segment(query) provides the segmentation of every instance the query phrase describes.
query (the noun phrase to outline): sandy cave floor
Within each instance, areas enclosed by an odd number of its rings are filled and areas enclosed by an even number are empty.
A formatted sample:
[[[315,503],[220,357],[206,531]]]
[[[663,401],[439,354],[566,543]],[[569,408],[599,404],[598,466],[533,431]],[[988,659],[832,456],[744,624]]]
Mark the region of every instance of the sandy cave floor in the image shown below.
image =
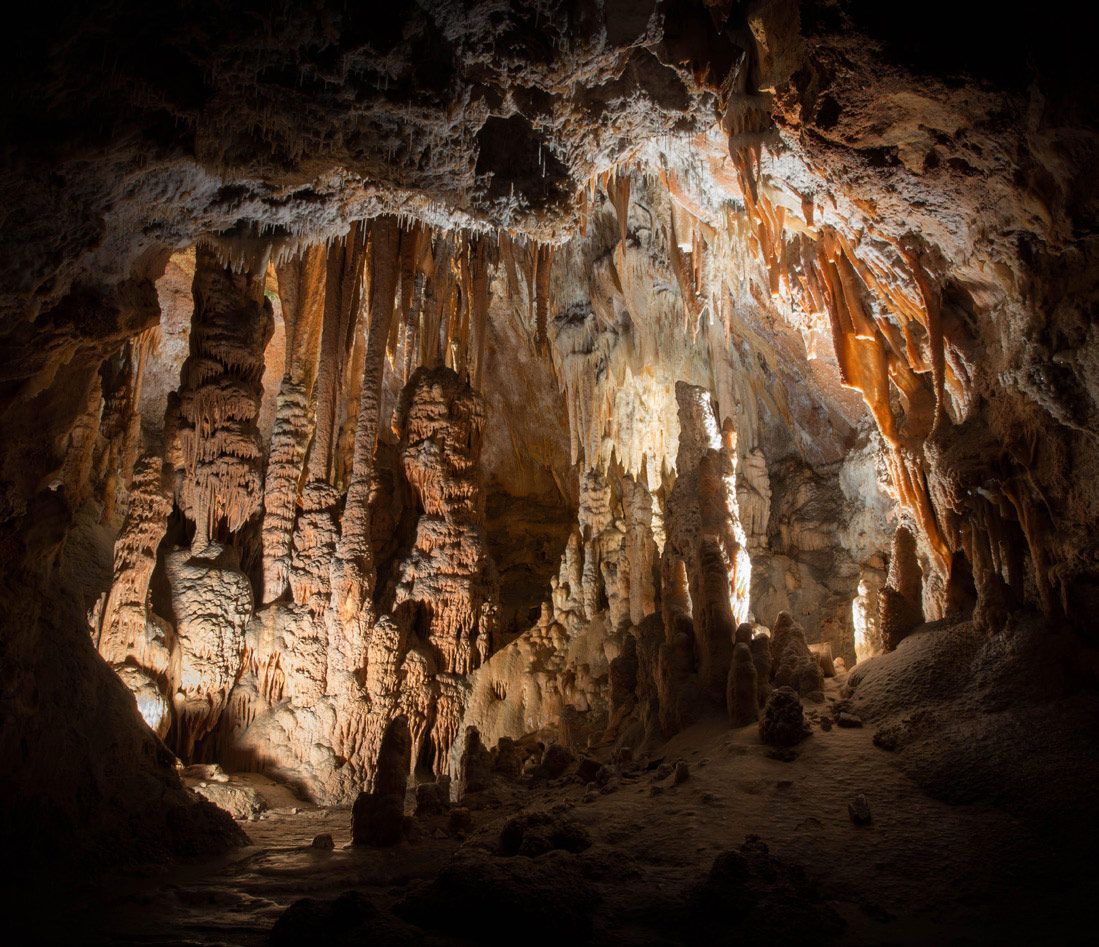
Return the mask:
[[[991,806],[954,806],[929,798],[872,743],[873,728],[815,730],[792,763],[770,758],[754,726],[731,731],[722,720],[701,722],[668,742],[664,759],[689,763],[690,777],[679,786],[646,770],[617,780],[613,791],[597,795],[574,781],[537,787],[508,783],[491,790],[464,845],[492,847],[504,820],[520,808],[563,807],[592,834],[594,845],[578,858],[606,860],[613,868],[598,887],[602,901],[596,915],[596,941],[607,943],[658,943],[631,926],[631,916],[680,901],[684,888],[707,870],[717,854],[741,844],[749,833],[759,835],[779,858],[804,867],[848,926],[840,942],[859,944],[1003,943],[1074,943],[1099,921],[1099,880],[1078,873],[1035,827]],[[220,860],[114,881],[91,879],[39,917],[26,937],[87,942],[159,944],[263,944],[276,918],[292,902],[303,897],[332,897],[349,889],[363,889],[380,904],[392,903],[416,880],[433,876],[464,843],[444,835],[445,816],[417,820],[412,839],[391,850],[352,849],[348,808],[281,807],[243,825],[254,844]],[[874,817],[871,826],[855,827],[848,818],[847,803],[858,793],[866,794]],[[314,835],[332,834],[336,850],[326,853],[309,847]],[[827,701],[839,699],[837,683],[828,681]]]

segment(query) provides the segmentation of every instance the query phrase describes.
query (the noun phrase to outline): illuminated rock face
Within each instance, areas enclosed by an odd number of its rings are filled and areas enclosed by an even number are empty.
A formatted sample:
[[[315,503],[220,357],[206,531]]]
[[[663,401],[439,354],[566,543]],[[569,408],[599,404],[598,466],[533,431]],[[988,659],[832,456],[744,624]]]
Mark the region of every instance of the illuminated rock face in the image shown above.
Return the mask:
[[[860,659],[893,647],[923,619],[965,613],[992,635],[1030,608],[1070,625],[1090,618],[1096,601],[1099,363],[1092,310],[1099,288],[1092,252],[1095,137],[1058,73],[1015,82],[944,75],[850,3],[654,4],[596,4],[577,21],[570,5],[402,5],[385,37],[363,36],[340,4],[298,23],[261,11],[229,35],[205,21],[184,49],[157,6],[120,2],[102,23],[86,10],[58,27],[103,37],[94,62],[66,35],[34,57],[48,72],[12,76],[8,97],[33,118],[0,183],[10,221],[25,222],[3,261],[0,505],[8,614],[25,616],[9,652],[57,690],[43,705],[77,724],[68,745],[78,763],[97,745],[71,677],[92,680],[126,747],[150,747],[138,715],[179,753],[277,774],[317,800],[349,802],[376,780],[377,757],[393,720],[407,721],[412,769],[457,775],[468,726],[487,743],[551,728],[565,741],[658,739],[716,707],[746,719],[749,666],[734,631],[749,621],[758,705],[774,687],[817,693],[808,644]],[[573,528],[564,547],[511,559],[537,560],[503,624],[484,507],[496,498],[557,507]],[[32,676],[12,682],[15,723],[3,722],[4,748],[47,730]],[[55,613],[92,634],[64,665],[44,632]],[[165,763],[133,755],[120,767],[139,784],[172,780]],[[51,779],[42,753],[26,764],[25,796]],[[163,60],[194,71],[167,83],[141,69]],[[105,61],[116,68],[104,82],[84,82]]]
[[[394,603],[398,609],[406,603],[415,606],[417,621],[441,673],[466,675],[485,660],[491,648],[497,596],[493,564],[486,554],[483,530],[485,500],[480,480],[479,455],[485,417],[480,397],[451,370],[420,370],[410,379],[401,408],[401,454],[403,471],[423,512],[418,520],[412,552],[400,564]]]
[[[220,525],[235,533],[258,512],[262,496],[263,452],[257,421],[262,393],[264,350],[273,329],[270,303],[263,298],[264,261],[251,271],[236,273],[222,263],[211,249],[200,248],[197,254],[194,293],[195,310],[190,339],[191,353],[182,367],[178,400],[169,406],[167,455],[178,477],[177,498],[181,510],[196,524],[192,550],[201,553]]]
[[[165,570],[171,593],[171,608],[175,621],[175,635],[169,679],[173,688],[172,699],[175,706],[176,749],[183,758],[191,758],[197,742],[207,736],[217,725],[240,669],[245,647],[245,628],[253,611],[252,590],[247,578],[239,570],[234,550],[210,542],[197,555],[183,549],[167,555]]]

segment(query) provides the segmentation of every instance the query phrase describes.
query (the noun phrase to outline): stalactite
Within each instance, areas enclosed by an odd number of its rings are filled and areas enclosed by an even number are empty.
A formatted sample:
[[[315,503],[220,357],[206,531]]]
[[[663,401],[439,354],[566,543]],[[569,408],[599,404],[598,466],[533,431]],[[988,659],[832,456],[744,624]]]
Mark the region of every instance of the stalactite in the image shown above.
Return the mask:
[[[372,273],[370,292],[370,316],[363,379],[355,435],[352,473],[344,508],[340,538],[333,564],[332,589],[333,603],[342,624],[352,621],[369,602],[373,589],[373,563],[370,543],[369,500],[374,471],[374,457],[378,431],[380,398],[385,366],[386,345],[393,317],[400,256],[400,232],[394,218],[378,218],[371,227]],[[363,620],[369,624],[374,619],[367,615]]]
[[[138,409],[146,361],[154,329],[145,331],[124,346],[115,360],[106,360],[100,370],[103,394],[102,409],[99,413],[93,479],[98,485],[102,508],[100,522],[117,526],[128,505],[127,491],[131,482],[140,447],[140,417]]]
[[[338,395],[341,388],[346,362],[350,354],[354,325],[358,309],[363,277],[364,237],[362,225],[354,223],[346,236],[331,247],[328,252],[324,312],[320,346],[320,359],[315,390],[316,426],[308,464],[308,479],[310,483],[330,480]]]
[[[366,669],[363,688],[367,703],[364,714],[360,706],[355,708],[354,715],[361,720],[361,734],[356,734],[354,740],[343,739],[341,749],[347,758],[356,762],[361,770],[368,790],[372,787],[375,775],[375,765],[385,731],[397,710],[400,693],[401,655],[404,649],[407,632],[391,615],[382,615],[375,624],[365,645]]]
[[[438,685],[435,680],[435,666],[429,655],[413,648],[405,657],[401,667],[401,680],[396,712],[405,718],[408,724],[412,742],[411,767],[414,771],[434,722],[435,707],[438,691]]]
[[[296,256],[276,267],[279,294],[286,331],[286,371],[292,381],[303,387],[307,396],[311,395],[316,379],[324,309],[327,250],[324,244],[316,244],[306,248]]]
[[[456,674],[443,673],[438,675],[437,682],[439,689],[436,707],[436,720],[431,732],[431,741],[433,749],[433,770],[438,776],[452,775],[450,764],[450,751],[456,739],[469,696],[469,685],[464,678]]]
[[[472,376],[474,389],[482,390],[488,346],[490,291],[489,257],[487,240],[480,238],[475,241],[471,263],[472,274],[470,303],[476,349]]]
[[[354,446],[364,375],[367,345],[363,321],[356,315],[356,325],[350,341],[350,353],[341,376],[341,384],[337,402],[337,434],[334,445],[332,481],[339,491],[346,492],[351,480],[354,462]],[[370,255],[368,251],[367,264],[367,274],[370,270]],[[364,296],[370,292],[366,288]]]
[[[288,583],[293,530],[298,506],[299,486],[312,426],[311,396],[316,377],[321,327],[324,311],[325,249],[318,244],[278,268],[278,281],[286,332],[286,370],[280,386],[264,484],[263,557],[263,603],[273,602],[284,594]]]
[[[307,482],[302,492],[301,511],[293,537],[289,581],[294,601],[300,605],[306,605],[316,614],[322,614],[328,606],[331,592],[331,571],[338,535],[334,514],[340,496],[330,481],[338,394],[342,386],[343,373],[349,353],[363,279],[364,234],[361,225],[355,223],[345,237],[330,249],[327,257],[325,299],[314,401],[315,428],[306,468]]]
[[[533,256],[535,321],[535,344],[538,351],[543,354],[548,353],[548,314],[551,303],[550,294],[553,254],[553,246],[546,244],[535,244]]]
[[[261,498],[263,448],[256,422],[261,399],[264,349],[273,329],[272,309],[264,297],[265,260],[256,270],[234,272],[223,265],[212,250],[202,247],[197,250],[194,286],[194,312],[189,356],[182,367],[180,389],[169,409],[175,417],[166,425],[173,433],[168,449],[168,459],[178,473],[177,499],[182,510],[196,524],[192,548],[199,553],[212,538],[215,528],[223,523],[230,533],[238,530],[257,512]]]
[[[424,613],[428,640],[441,673],[466,674],[476,665],[494,630],[484,622],[493,614],[483,606],[496,601],[497,593],[494,567],[486,552],[483,532],[484,498],[478,465],[484,410],[480,397],[450,369],[420,369],[414,375],[401,399],[402,467],[423,508],[412,553],[401,565],[395,603],[415,602]]]

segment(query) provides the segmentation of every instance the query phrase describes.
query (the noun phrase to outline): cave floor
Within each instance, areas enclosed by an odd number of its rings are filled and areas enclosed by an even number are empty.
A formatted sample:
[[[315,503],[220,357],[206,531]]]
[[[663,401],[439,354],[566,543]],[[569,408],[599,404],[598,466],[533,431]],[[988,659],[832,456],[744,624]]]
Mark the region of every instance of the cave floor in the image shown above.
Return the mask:
[[[690,777],[678,786],[647,771],[615,780],[613,792],[594,793],[574,781],[538,786],[503,781],[486,794],[464,845],[493,847],[504,819],[523,808],[564,808],[591,833],[594,845],[580,857],[603,857],[616,867],[600,887],[595,939],[603,943],[658,943],[632,924],[663,905],[679,903],[685,887],[700,877],[719,853],[739,846],[750,833],[762,837],[776,857],[804,867],[848,926],[840,942],[857,944],[1058,943],[1077,941],[1081,929],[1099,924],[1099,887],[1092,871],[1080,872],[1062,850],[1048,844],[1040,828],[993,807],[952,805],[930,798],[892,763],[890,754],[873,746],[871,728],[815,730],[791,763],[769,757],[754,726],[736,730],[717,720],[698,723],[666,744],[664,759],[689,763]],[[67,940],[66,931],[80,930],[80,942],[163,944],[259,944],[285,907],[300,897],[331,897],[351,888],[363,889],[380,904],[393,903],[412,882],[435,875],[463,843],[444,834],[445,817],[417,820],[411,839],[388,851],[350,848],[350,811],[346,808],[282,808],[244,826],[253,844],[219,860],[119,880],[93,879],[74,890],[35,933],[47,939]],[[848,817],[848,801],[865,793],[873,814],[872,825],[857,828]],[[311,849],[312,837],[327,832],[336,840],[333,852]],[[838,689],[829,681],[828,700],[838,699]]]

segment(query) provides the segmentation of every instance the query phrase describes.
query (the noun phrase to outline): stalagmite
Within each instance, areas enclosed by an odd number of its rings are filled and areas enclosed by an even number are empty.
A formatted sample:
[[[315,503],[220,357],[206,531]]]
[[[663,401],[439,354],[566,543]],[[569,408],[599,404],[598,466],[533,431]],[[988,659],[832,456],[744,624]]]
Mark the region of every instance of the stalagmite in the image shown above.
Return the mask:
[[[861,661],[884,651],[880,620],[880,593],[886,577],[879,570],[869,570],[864,568],[861,572],[856,596],[852,602],[852,615],[855,632],[855,649],[857,660]]]
[[[738,643],[734,648],[728,675],[726,696],[728,713],[734,727],[744,726],[755,721],[758,716],[759,695],[757,689],[757,673],[750,646],[745,643]]]
[[[354,844],[384,847],[396,844],[403,834],[406,792],[410,767],[412,743],[407,722],[402,716],[391,722],[381,744],[372,791],[361,793],[355,802],[352,817],[352,840]]]
[[[755,634],[749,645],[756,671],[757,693],[759,704],[762,705],[770,694],[772,669],[771,652],[771,637],[766,634]]]
[[[816,658],[809,650],[804,629],[786,612],[781,612],[777,618],[772,632],[771,651],[772,680],[776,688],[788,687],[803,696],[816,696],[819,701],[823,685],[823,676]]]
[[[923,621],[921,598],[922,584],[922,573],[916,555],[915,538],[907,527],[899,525],[894,536],[887,583],[880,593],[880,629],[884,650],[891,651],[918,625]]]
[[[627,476],[622,479],[622,502],[626,528],[624,543],[624,553],[619,564],[619,572],[624,575],[628,597],[630,623],[638,626],[644,618],[656,611],[656,584],[654,576],[659,554],[653,532],[654,498],[644,484]]]
[[[110,591],[104,610],[98,648],[103,658],[115,668],[130,665],[128,685],[160,694],[159,681],[168,669],[170,654],[166,631],[148,609],[149,584],[156,564],[157,550],[166,529],[171,506],[170,492],[163,481],[163,461],[158,457],[144,457],[135,468],[129,508],[114,549],[114,573]],[[167,703],[137,692],[139,708],[150,727],[163,738],[171,722]]]
[[[735,451],[722,440],[708,391],[679,382],[676,387],[679,410],[680,434],[676,481],[668,498],[666,519],[668,535],[665,558],[683,563],[693,609],[695,646],[702,686],[716,700],[723,698],[736,623],[747,619],[750,564],[737,508],[735,480]]]

